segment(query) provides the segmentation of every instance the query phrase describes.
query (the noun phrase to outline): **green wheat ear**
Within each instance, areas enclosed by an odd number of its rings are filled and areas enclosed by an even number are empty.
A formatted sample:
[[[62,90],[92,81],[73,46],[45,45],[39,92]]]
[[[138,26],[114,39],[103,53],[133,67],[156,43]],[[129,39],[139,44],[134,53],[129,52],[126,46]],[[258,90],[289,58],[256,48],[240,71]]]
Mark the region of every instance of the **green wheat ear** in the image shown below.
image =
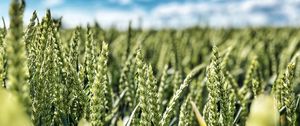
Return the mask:
[[[158,98],[157,90],[158,92],[157,86],[157,82],[153,72],[152,67],[151,65],[148,65],[147,73],[147,77],[148,77],[146,81],[147,88],[148,94],[148,99],[147,97],[148,103],[147,111],[150,113],[149,121],[150,119],[151,121],[154,125],[158,125],[158,123],[160,119],[159,108],[156,107],[159,105],[157,100]]]
[[[6,37],[6,42],[7,46],[6,48],[8,68],[8,83],[7,85],[8,89],[15,93],[18,98],[23,105],[28,109],[26,111],[29,115],[31,112],[31,101],[29,93],[29,85],[28,81],[29,73],[27,65],[27,60],[25,46],[24,40],[22,39],[23,33],[23,21],[22,21],[24,9],[24,3],[17,0],[13,0],[11,4],[9,12],[10,18],[10,27],[8,31],[8,33]]]
[[[287,121],[287,125],[295,125],[296,123],[297,118],[295,113],[296,107],[296,105],[295,100],[296,102],[295,94],[293,91],[293,86],[295,74],[296,65],[295,61],[292,60],[288,65],[284,73],[278,77],[273,86],[272,92],[274,95],[276,99],[278,109],[281,109],[282,107],[286,107],[286,112],[285,116]],[[281,125],[282,124],[285,122],[281,121]]]
[[[145,70],[146,72],[148,68],[147,66],[144,62],[143,60],[144,60],[142,53],[140,49],[138,49],[136,57],[137,72],[136,75],[138,90],[139,97],[138,99],[140,103],[141,113],[140,121],[140,125],[150,125],[151,123],[150,116],[151,118],[150,112],[148,108],[147,89],[147,83],[150,84],[151,83],[149,79],[148,82],[147,82],[147,78],[146,78],[148,73],[145,73]]]
[[[46,70],[46,72],[49,72],[47,77],[49,77],[48,84],[49,82],[50,88],[50,92],[53,96],[53,100],[52,101],[55,107],[53,114],[52,120],[51,121],[51,125],[55,125],[63,123],[62,119],[60,118],[64,117],[67,112],[66,104],[65,106],[64,104],[64,100],[68,98],[63,96],[64,92],[68,89],[65,88],[69,86],[61,84],[63,79],[60,78],[60,76],[64,76],[64,78],[66,77],[63,72],[65,68],[64,69],[63,59],[64,59],[62,55],[63,55],[61,49],[62,44],[60,43],[58,31],[56,24],[53,20],[52,20],[50,24],[51,31],[50,32],[50,41],[48,46],[49,52],[49,56],[51,57],[47,57]]]
[[[102,50],[97,62],[99,65],[96,66],[96,76],[93,84],[91,90],[92,94],[91,101],[91,122],[93,126],[100,126],[104,125],[106,113],[107,103],[108,103],[107,98],[105,95],[105,93],[107,92],[108,80],[107,75],[107,71],[108,51],[108,45],[105,43],[103,43],[102,46]]]
[[[168,65],[165,65],[160,81],[159,87],[158,90],[158,97],[157,101],[158,105],[157,107],[159,111],[159,114],[161,114],[163,110],[162,110],[164,106],[163,107],[163,102],[166,94],[165,92],[167,89],[167,84],[168,72],[167,74],[168,70]]]
[[[89,100],[91,100],[91,89],[92,91],[91,86],[93,85],[95,77],[96,61],[96,53],[94,47],[95,49],[94,43],[95,45],[95,41],[93,37],[94,34],[90,27],[88,25],[86,36],[87,41],[85,43],[84,61],[83,70],[82,68],[81,75],[81,81],[87,80],[85,84],[84,82],[84,86],[88,101]],[[85,118],[88,120],[90,119],[90,111],[91,111],[89,106],[90,106],[89,102],[86,102]]]
[[[137,51],[133,52],[135,53],[129,55],[125,62],[124,66],[122,68],[119,83],[119,89],[122,90],[127,90],[125,96],[125,104],[128,104],[128,107],[129,111],[133,110],[133,108],[135,104],[136,88],[133,80],[132,79],[134,75],[133,71],[135,70],[133,68],[135,67],[134,63],[135,57]]]
[[[76,29],[73,34],[69,47],[69,52],[68,56],[69,60],[68,60],[71,64],[74,70],[76,70],[77,73],[79,70],[79,57],[78,50],[79,52],[79,47],[78,47],[80,43],[80,28],[76,28]]]
[[[50,65],[45,63],[50,58],[46,58],[45,55],[46,55],[51,58],[51,55],[48,56],[48,52],[50,55],[49,49],[51,50],[52,48],[45,48],[48,47],[47,42],[51,38],[49,34],[51,32],[50,30],[51,16],[50,11],[47,11],[46,15],[43,19],[38,25],[36,29],[36,33],[34,41],[31,43],[32,45],[31,53],[29,54],[30,60],[29,60],[31,64],[30,68],[32,74],[30,79],[31,85],[31,90],[33,98],[33,114],[32,119],[35,125],[39,125],[43,124],[50,125],[51,118],[52,114],[50,107],[51,105],[48,103],[52,100],[48,98],[50,93],[52,96],[50,89],[50,86],[52,89],[52,85],[50,85],[48,79],[49,81],[48,76],[46,76],[49,72],[46,73],[47,69],[44,69],[45,65]],[[51,65],[49,66],[53,66],[55,65]]]
[[[219,73],[221,72],[221,68],[220,63],[221,63],[217,47],[213,47],[213,54],[212,56],[210,65],[208,66],[207,73],[208,84],[207,86],[209,94],[208,97],[208,101],[205,106],[204,113],[205,118],[207,121],[207,125],[210,126],[219,125],[219,118],[220,116],[218,112],[218,108],[217,105],[220,99],[219,98],[221,97],[221,93],[220,91],[222,87],[221,86],[222,83],[221,82],[222,79]]]
[[[296,126],[296,118],[297,120],[296,113],[296,106],[295,100],[296,102],[295,95],[295,94],[290,92],[293,92],[293,88],[292,88],[294,76],[295,70],[295,63],[291,62],[293,63],[289,63],[286,71],[283,76],[282,81],[282,91],[281,96],[282,94],[282,99],[283,105],[287,107],[286,120],[287,118],[288,125],[294,126],[295,124]]]
[[[30,50],[32,45],[32,43],[30,42],[32,42],[34,38],[33,39],[35,32],[35,26],[34,28],[35,24],[35,20],[37,19],[37,15],[36,11],[34,11],[31,18],[30,17],[30,22],[28,26],[27,27],[27,28],[25,32],[24,39],[26,47],[27,53],[28,54],[30,54],[32,50]]]
[[[181,96],[185,88],[187,88],[192,80],[192,78],[193,78],[204,68],[204,64],[203,66],[202,64],[198,66],[193,69],[186,77],[183,82],[180,86],[178,90],[177,89],[175,93],[172,97],[164,113],[163,114],[162,118],[159,123],[159,125],[166,126],[170,121],[171,112],[173,111],[175,106],[178,102],[179,97]]]
[[[254,78],[255,80],[253,81],[258,81],[257,76],[258,63],[256,58],[253,58],[249,67],[247,71],[245,79],[243,83],[243,87],[241,88],[240,93],[243,97],[244,96],[248,93],[250,93],[248,92],[252,93],[251,91],[253,82],[252,81]]]
[[[187,117],[191,117],[193,113],[192,112],[192,107],[190,103],[190,95],[188,95],[188,96],[185,100],[181,106],[180,111],[179,117],[179,121],[178,125],[181,126],[187,126],[191,125],[191,123],[192,121]]]

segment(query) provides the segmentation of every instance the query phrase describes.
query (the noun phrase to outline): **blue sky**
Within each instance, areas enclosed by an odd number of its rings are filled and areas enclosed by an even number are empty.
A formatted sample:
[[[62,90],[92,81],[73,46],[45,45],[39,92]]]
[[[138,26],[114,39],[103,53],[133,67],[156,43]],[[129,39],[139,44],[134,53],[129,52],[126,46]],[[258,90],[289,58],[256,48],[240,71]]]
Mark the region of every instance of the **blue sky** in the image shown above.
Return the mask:
[[[179,28],[197,25],[208,25],[214,27],[223,27],[256,26],[264,26],[268,25],[275,26],[300,26],[300,0],[252,0],[226,0],[222,1],[218,0],[140,0],[27,0],[27,5],[24,20],[27,24],[33,10],[37,10],[39,17],[43,16],[47,8],[51,9],[53,16],[58,17],[62,16],[64,26],[69,27],[74,27],[78,25],[85,25],[88,23],[99,22],[104,27],[115,26],[121,28],[126,28],[130,20],[132,21],[134,26],[137,26],[142,19],[142,27],[147,28],[153,28],[172,27]],[[9,0],[0,0],[0,16],[3,16],[7,22],[8,20],[8,14]]]

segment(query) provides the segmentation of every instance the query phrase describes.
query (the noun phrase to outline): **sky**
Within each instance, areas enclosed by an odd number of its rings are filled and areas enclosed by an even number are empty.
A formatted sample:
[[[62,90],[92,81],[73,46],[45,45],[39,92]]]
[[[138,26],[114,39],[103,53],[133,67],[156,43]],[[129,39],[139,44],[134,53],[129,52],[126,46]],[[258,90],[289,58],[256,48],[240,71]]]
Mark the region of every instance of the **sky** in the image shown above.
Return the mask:
[[[229,27],[262,26],[300,26],[300,0],[26,0],[26,10],[24,16],[24,22],[28,23],[31,15],[34,10],[36,10],[40,18],[45,14],[45,9],[50,9],[54,17],[63,17],[63,26],[70,28],[80,25],[86,26],[89,23],[97,22],[103,27],[107,28],[113,26],[119,28],[126,28],[131,20],[134,27],[153,28],[182,28],[194,26]],[[8,11],[10,0],[0,0],[0,16],[3,16],[8,23]],[[3,23],[0,23],[0,27],[2,27]]]

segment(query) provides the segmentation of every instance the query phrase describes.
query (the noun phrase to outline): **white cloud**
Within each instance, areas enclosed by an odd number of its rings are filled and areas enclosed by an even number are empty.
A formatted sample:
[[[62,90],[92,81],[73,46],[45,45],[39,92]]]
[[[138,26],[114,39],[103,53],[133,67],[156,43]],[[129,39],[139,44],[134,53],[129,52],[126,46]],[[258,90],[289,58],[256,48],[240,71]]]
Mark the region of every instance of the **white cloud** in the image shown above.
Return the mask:
[[[44,0],[44,3],[46,7],[51,7],[63,4],[64,0]]]
[[[123,5],[127,5],[132,3],[132,0],[109,0],[112,2],[117,3]]]
[[[73,9],[67,9],[63,10],[59,10],[55,11],[55,10],[52,11],[52,15],[57,18],[62,17],[63,26],[64,24],[67,27],[75,27],[79,25],[81,25],[85,26],[89,23],[93,23],[95,15],[92,14],[94,13],[89,13],[88,11]]]
[[[122,28],[126,28],[128,25],[130,20],[131,21],[132,21],[134,25],[137,24],[138,20],[141,18],[146,17],[146,15],[144,11],[137,9],[135,10],[130,11],[112,10],[101,10],[97,11],[96,16],[96,20],[102,25],[108,27],[106,26],[110,26],[114,25],[117,27]]]
[[[191,2],[187,3],[172,3],[161,5],[157,7],[152,11],[152,15],[158,19],[163,21],[167,24],[172,24],[172,26],[188,26],[200,24],[208,24],[212,26],[222,27],[235,26],[245,26],[249,25],[253,26],[270,25],[281,25],[285,23],[287,25],[300,24],[296,19],[300,18],[299,12],[300,2],[290,1],[284,2],[277,0],[267,0],[263,1],[257,0],[250,1],[223,2],[199,2],[195,3]]]
[[[52,10],[54,16],[63,16],[63,23],[68,27],[74,27],[78,25],[84,25],[98,21],[102,27],[106,27],[115,26],[122,29],[126,28],[130,20],[133,21],[133,26],[137,27],[141,18],[143,22],[143,27],[148,28],[174,27],[178,28],[183,27],[187,27],[201,24],[202,25],[208,25],[216,27],[242,26],[246,26],[250,25],[253,26],[272,25],[276,26],[291,25],[300,25],[299,18],[300,20],[300,1],[289,1],[283,2],[279,0],[266,0],[264,1],[256,0],[250,1],[220,2],[197,2],[175,3],[177,2],[163,4],[159,5],[151,10],[146,11],[136,6],[130,10],[119,10],[106,8],[102,8],[97,10],[85,10],[78,8],[63,8],[60,10]],[[123,3],[133,2],[132,0],[128,0]],[[25,17],[29,17],[25,13]],[[112,0],[115,1],[122,1],[120,0]]]
[[[113,26],[114,26],[121,29],[126,29],[129,23],[129,21],[132,21],[133,25],[136,26],[140,18],[141,17],[145,17],[145,12],[141,10],[138,9],[130,11],[112,10],[100,9],[93,12],[92,13],[88,11],[75,9],[73,8],[68,8],[70,9],[58,10],[53,10],[51,14],[55,17],[60,17],[62,16],[63,25],[66,27],[75,27],[79,25],[84,26],[85,26],[89,23],[91,24],[95,22],[96,21],[103,27],[107,28]]]

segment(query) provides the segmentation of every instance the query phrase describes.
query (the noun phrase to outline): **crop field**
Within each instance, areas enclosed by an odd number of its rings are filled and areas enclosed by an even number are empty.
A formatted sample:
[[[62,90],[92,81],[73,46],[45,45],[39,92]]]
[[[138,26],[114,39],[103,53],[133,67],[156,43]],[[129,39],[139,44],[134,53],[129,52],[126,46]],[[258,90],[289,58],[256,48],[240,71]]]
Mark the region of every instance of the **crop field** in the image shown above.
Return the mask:
[[[129,27],[124,31],[113,28],[104,29],[97,23],[70,29],[61,28],[61,19],[53,18],[49,9],[40,20],[34,11],[28,25],[23,24],[24,3],[17,0],[12,0],[9,12],[10,19],[9,26],[5,25],[0,29],[0,126],[126,126],[247,126],[300,126],[300,28],[287,27],[227,28],[194,27],[183,29],[173,29],[147,30]]]

